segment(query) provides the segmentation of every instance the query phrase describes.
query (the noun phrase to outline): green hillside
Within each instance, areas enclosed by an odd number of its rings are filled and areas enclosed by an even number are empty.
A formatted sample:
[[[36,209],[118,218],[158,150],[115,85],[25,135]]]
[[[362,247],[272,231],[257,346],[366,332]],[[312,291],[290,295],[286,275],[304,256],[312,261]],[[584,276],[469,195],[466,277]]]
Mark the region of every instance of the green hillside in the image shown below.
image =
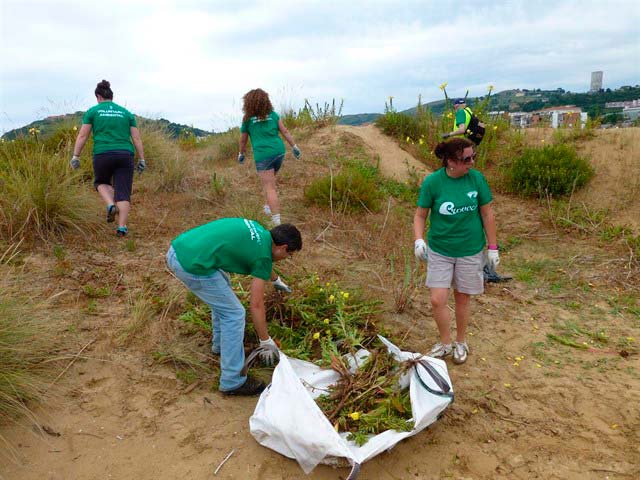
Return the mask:
[[[39,130],[40,135],[45,138],[61,127],[77,125],[81,125],[84,112],[78,111],[74,113],[62,115],[50,116],[43,119],[35,121],[27,125],[17,129],[11,130],[2,135],[2,139],[7,140],[11,140],[22,136],[26,136],[31,128],[35,128]],[[189,134],[198,137],[204,137],[214,133],[200,129],[180,124],[174,123],[162,118],[157,120],[136,116],[138,122],[148,123],[165,129],[171,137],[176,138],[181,134]]]
[[[604,105],[608,102],[628,101],[640,98],[640,85],[621,87],[615,90],[608,89],[594,93],[580,93],[568,92],[561,88],[554,90],[526,89],[508,90],[492,94],[487,107],[487,111],[506,111],[510,112],[523,111],[528,112],[554,106],[573,105],[580,107],[587,112],[591,119],[607,113],[611,113],[622,109],[606,109]],[[343,115],[339,120],[339,124],[357,125],[374,121],[380,114],[370,114]],[[443,112],[445,107],[445,100],[438,100],[424,104],[435,114],[440,116]],[[468,97],[468,104],[472,106],[484,100],[486,97]],[[400,112],[411,115],[416,115],[416,106]]]

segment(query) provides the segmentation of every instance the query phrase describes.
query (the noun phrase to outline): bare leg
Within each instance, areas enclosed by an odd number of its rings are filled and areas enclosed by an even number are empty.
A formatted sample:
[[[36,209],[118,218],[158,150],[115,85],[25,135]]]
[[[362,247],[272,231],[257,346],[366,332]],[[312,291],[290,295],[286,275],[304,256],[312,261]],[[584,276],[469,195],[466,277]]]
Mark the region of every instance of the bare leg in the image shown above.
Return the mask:
[[[272,215],[279,214],[280,212],[280,208],[278,195],[276,189],[276,179],[275,172],[272,168],[271,170],[262,171],[258,172],[263,184],[264,193],[267,205],[269,205]]]
[[[454,291],[456,321],[456,342],[465,342],[467,328],[470,317],[470,303],[471,295],[459,292],[455,289]]]
[[[97,188],[98,193],[107,206],[114,204],[114,190],[112,186],[108,184],[100,184]]]
[[[118,215],[118,223],[120,227],[127,226],[127,220],[130,209],[130,201],[118,201],[116,204],[119,212]]]
[[[451,344],[450,323],[450,315],[447,304],[449,292],[449,288],[430,288],[430,295],[432,310],[440,335],[441,343],[446,344]]]

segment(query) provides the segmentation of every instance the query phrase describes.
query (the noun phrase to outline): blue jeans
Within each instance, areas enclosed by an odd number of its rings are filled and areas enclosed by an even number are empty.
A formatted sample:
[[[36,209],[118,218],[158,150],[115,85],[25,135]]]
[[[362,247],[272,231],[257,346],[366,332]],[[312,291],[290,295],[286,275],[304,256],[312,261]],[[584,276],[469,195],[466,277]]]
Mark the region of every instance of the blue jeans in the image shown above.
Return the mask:
[[[208,276],[193,275],[183,269],[177,258],[172,245],[168,251],[166,257],[167,264],[170,269],[187,287],[191,291],[211,308],[212,314],[212,351],[220,354],[220,360],[221,372],[219,390],[228,391],[242,386],[246,380],[246,376],[240,375],[245,359],[244,350],[245,310],[231,287],[231,283],[227,274],[220,270]]]

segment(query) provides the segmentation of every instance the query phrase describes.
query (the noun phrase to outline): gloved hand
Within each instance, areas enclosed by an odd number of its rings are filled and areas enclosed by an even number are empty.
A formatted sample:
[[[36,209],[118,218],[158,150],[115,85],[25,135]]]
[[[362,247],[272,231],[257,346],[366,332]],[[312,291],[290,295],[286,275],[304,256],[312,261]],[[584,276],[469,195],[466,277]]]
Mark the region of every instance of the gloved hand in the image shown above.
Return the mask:
[[[494,270],[498,266],[500,262],[499,255],[499,251],[496,249],[491,249],[487,250],[487,262],[490,267]]]
[[[301,156],[301,152],[297,145],[294,144],[293,148],[292,146],[292,152],[295,159],[299,159]]]
[[[272,282],[276,290],[278,290],[285,293],[291,293],[292,289],[286,284],[282,281],[280,277],[278,275],[278,278]]]
[[[239,153],[238,158],[238,163],[243,164],[245,160],[245,154],[243,153]]]
[[[422,239],[417,239],[414,243],[414,253],[417,260],[420,261],[427,262],[427,247],[426,242]]]
[[[70,165],[73,170],[77,170],[80,166],[80,161],[79,156],[74,155],[70,161]]]
[[[260,340],[260,345],[258,348],[260,357],[264,364],[268,365],[273,365],[279,357],[279,352],[278,348],[276,344],[270,336],[267,340]]]
[[[145,160],[141,158],[141,159],[138,160],[138,165],[137,163],[136,170],[140,173],[141,173],[145,170],[146,166],[146,164]]]

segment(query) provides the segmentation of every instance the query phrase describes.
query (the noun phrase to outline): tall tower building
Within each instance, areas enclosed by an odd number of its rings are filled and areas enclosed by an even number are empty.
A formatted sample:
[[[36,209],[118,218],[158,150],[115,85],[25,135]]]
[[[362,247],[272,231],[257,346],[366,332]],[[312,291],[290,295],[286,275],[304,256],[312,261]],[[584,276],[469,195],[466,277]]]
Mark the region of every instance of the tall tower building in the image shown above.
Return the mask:
[[[596,71],[591,73],[591,79],[590,92],[598,92],[602,89],[603,79],[603,72],[601,71]]]

